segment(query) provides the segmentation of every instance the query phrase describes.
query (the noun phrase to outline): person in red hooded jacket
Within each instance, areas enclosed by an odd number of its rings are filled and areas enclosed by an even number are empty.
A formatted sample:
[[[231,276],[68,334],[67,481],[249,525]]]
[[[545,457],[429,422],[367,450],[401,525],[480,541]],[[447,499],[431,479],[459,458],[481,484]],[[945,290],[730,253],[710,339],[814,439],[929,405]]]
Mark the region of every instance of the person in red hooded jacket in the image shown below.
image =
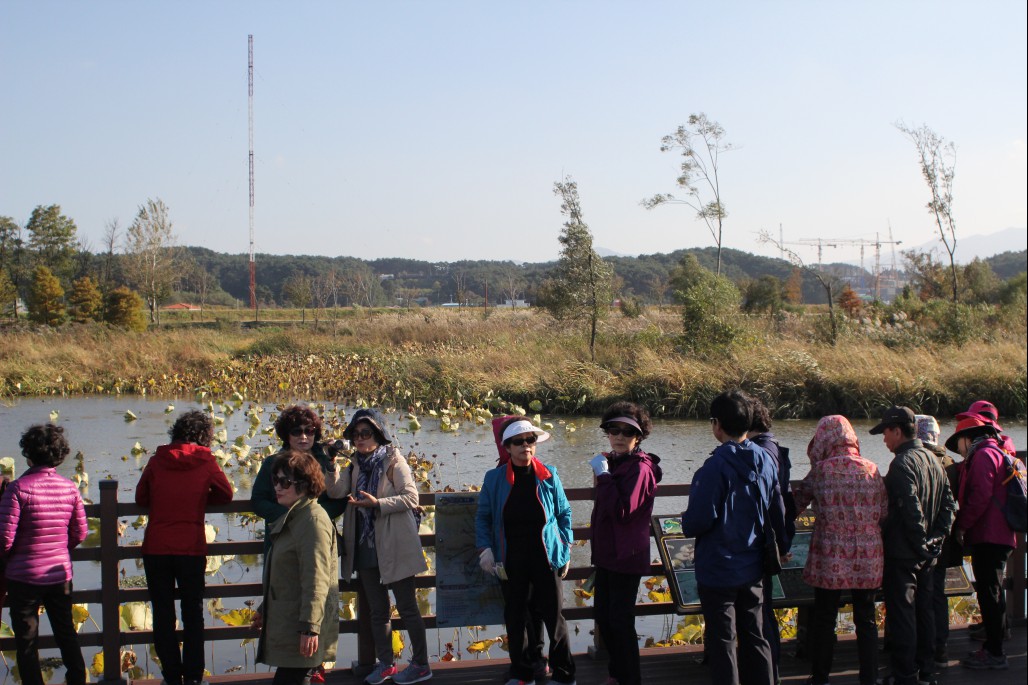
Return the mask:
[[[233,497],[233,487],[209,450],[214,431],[211,417],[199,410],[190,410],[178,417],[170,431],[171,444],[160,446],[146,465],[135,492],[135,503],[150,510],[142,547],[144,568],[153,608],[154,643],[166,685],[195,685],[202,682],[205,666],[203,650],[203,607],[207,546],[205,530],[205,511],[207,504],[229,503]],[[179,586],[184,634],[182,652],[175,632],[174,589]]]

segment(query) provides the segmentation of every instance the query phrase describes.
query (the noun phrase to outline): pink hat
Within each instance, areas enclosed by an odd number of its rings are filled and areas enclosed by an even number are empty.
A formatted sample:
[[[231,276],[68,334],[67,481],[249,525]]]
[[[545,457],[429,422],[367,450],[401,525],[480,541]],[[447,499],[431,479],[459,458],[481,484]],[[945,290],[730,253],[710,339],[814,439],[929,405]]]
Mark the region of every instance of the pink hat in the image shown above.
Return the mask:
[[[973,416],[980,416],[994,422],[998,422],[999,414],[994,404],[984,400],[980,400],[972,403],[966,412],[957,413],[956,417],[958,421]]]

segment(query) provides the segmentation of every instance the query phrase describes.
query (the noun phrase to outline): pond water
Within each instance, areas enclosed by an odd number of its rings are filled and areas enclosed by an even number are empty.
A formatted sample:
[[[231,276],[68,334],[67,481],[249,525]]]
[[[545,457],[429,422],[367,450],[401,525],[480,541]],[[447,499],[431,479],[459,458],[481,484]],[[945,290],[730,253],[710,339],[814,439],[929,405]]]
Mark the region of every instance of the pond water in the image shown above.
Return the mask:
[[[24,472],[25,464],[17,444],[22,431],[30,425],[53,420],[64,427],[74,455],[81,450],[89,482],[81,487],[84,499],[98,498],[98,483],[106,477],[119,481],[119,500],[131,501],[139,474],[153,450],[168,441],[167,432],[176,416],[185,409],[203,407],[192,398],[155,400],[132,396],[95,398],[37,398],[0,406],[0,457],[14,457],[16,473]],[[406,416],[396,412],[388,414],[398,445],[435,463],[430,477],[434,490],[449,486],[459,490],[481,483],[485,472],[496,464],[496,452],[490,427],[462,419],[457,432],[442,432],[438,419],[421,414],[421,429],[411,434]],[[590,487],[593,479],[587,460],[608,445],[594,417],[564,417],[542,414],[543,423],[551,423],[553,438],[539,447],[540,459],[556,466],[566,487]],[[661,457],[665,483],[689,483],[694,472],[716,445],[706,421],[655,420],[652,434],[643,447]],[[277,438],[264,432],[271,426],[275,405],[214,403],[214,414],[224,420],[225,452],[238,437],[254,452],[278,446]],[[781,443],[792,449],[793,479],[802,478],[810,468],[804,451],[817,421],[780,421],[773,427]],[[254,669],[252,648],[226,642],[213,645],[207,666],[212,673]],[[452,630],[430,631],[430,649],[433,659],[444,652],[444,643],[453,642],[463,659],[474,657],[463,649],[470,642],[502,634],[502,626],[490,626],[474,635],[465,628],[457,637]],[[225,559],[208,584],[260,581],[260,558]],[[891,458],[880,437],[867,434],[874,421],[854,420],[864,455],[885,470]],[[241,468],[234,457],[224,467],[238,490],[236,499],[248,499],[257,464]],[[652,617],[638,620],[639,634],[662,640],[675,618]],[[218,540],[247,539],[252,530],[215,516],[210,522],[219,528]],[[81,588],[99,587],[98,563],[76,563],[76,585]],[[583,651],[591,642],[591,621],[572,627],[575,651]],[[680,512],[686,504],[684,498],[660,498],[655,513],[672,514]],[[1003,422],[1006,430],[1018,446],[1026,445],[1026,424]],[[348,663],[355,655],[355,640],[345,635],[341,640],[339,663]],[[575,526],[589,523],[590,503],[572,503]],[[321,414],[342,419],[352,414],[352,408],[327,404]],[[573,564],[584,565],[589,563],[588,546],[574,547]],[[141,566],[130,561],[122,562],[125,576],[141,576]],[[77,463],[72,456],[58,470],[71,478]],[[159,673],[139,648],[139,663],[150,673]],[[953,420],[941,421],[943,437],[952,433]],[[128,527],[126,539],[141,539],[141,532]],[[242,600],[225,600],[226,607],[242,606]],[[576,600],[566,586],[566,602],[570,605]],[[494,646],[491,656],[502,657],[506,654]],[[132,455],[137,442],[146,452]],[[248,412],[261,419],[254,428]],[[126,421],[127,410],[139,418]],[[61,677],[59,671],[50,678],[57,683]],[[94,651],[86,649],[87,665]],[[89,607],[98,616],[100,607]],[[208,615],[209,626],[217,621]]]

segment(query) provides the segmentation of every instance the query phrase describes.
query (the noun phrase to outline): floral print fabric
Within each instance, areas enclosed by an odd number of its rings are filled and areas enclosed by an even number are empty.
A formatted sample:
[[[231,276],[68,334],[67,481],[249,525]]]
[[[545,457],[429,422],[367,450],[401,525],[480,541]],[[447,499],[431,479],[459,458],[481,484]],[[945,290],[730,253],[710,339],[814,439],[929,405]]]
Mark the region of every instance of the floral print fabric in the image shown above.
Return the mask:
[[[880,524],[888,513],[888,500],[884,482],[874,463],[861,457],[859,453],[859,442],[848,420],[841,416],[823,417],[807,450],[813,467],[795,491],[798,511],[812,505],[816,518],[809,554],[803,573],[804,579],[810,586],[827,589],[875,589],[881,585],[884,556]]]

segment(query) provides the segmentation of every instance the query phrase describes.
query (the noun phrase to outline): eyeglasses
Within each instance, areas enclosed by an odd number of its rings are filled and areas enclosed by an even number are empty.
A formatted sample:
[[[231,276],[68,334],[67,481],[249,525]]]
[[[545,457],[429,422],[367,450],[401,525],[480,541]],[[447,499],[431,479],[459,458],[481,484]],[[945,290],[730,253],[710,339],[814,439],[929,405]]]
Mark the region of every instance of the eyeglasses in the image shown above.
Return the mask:
[[[622,435],[629,438],[637,436],[638,432],[632,428],[609,427],[604,429],[606,434],[609,436],[617,437]]]
[[[363,429],[359,430],[355,430],[352,434],[354,438],[360,440],[364,440],[369,439],[375,437],[375,431],[368,429]]]
[[[317,432],[315,428],[308,426],[303,427],[297,427],[293,428],[289,431],[289,435],[293,437],[308,436],[316,436]]]
[[[509,441],[511,445],[520,447],[524,445],[531,445],[536,444],[538,437],[534,434],[521,438],[514,438]]]
[[[273,476],[272,481],[273,485],[278,488],[283,489],[287,489],[302,481],[289,478],[282,476]]]

